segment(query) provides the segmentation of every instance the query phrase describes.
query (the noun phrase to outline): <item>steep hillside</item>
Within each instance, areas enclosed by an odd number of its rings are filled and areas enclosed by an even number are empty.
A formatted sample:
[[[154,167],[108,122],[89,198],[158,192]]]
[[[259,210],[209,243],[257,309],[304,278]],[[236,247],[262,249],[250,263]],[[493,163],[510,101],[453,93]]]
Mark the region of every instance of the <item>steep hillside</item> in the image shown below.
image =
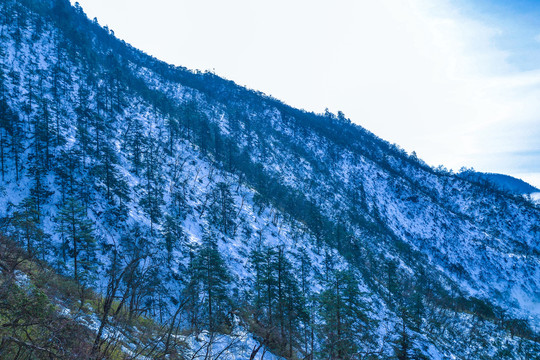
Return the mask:
[[[89,288],[115,301],[93,332],[98,340],[106,340],[118,315],[129,321],[145,315],[171,331],[153,344],[163,358],[269,358],[278,356],[290,359],[482,358],[529,359],[539,354],[540,305],[540,208],[527,200],[428,165],[347,120],[343,114],[315,114],[292,108],[277,100],[215,76],[165,64],[125,44],[64,0],[7,0],[0,3],[0,178],[0,231],[18,243],[28,255],[50,264],[57,272],[73,278],[82,290]]]

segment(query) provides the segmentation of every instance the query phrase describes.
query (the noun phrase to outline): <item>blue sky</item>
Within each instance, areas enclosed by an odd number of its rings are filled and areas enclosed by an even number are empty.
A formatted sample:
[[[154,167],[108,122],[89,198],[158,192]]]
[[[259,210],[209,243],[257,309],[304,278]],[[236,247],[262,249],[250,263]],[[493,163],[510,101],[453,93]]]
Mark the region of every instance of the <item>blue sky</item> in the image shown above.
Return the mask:
[[[291,105],[318,112],[341,110],[353,121],[410,152],[414,151],[431,165],[441,165],[458,170],[462,165],[484,171],[505,173],[522,178],[540,187],[540,14],[540,1],[390,0],[367,1],[279,0],[197,0],[79,0],[80,4],[90,17],[113,29],[118,37],[167,62],[194,69],[209,70],[236,82],[272,95]]]
[[[523,1],[515,0],[511,1],[497,0],[478,0],[476,1],[462,1],[459,5],[465,15],[478,19],[487,23],[495,24],[502,32],[493,38],[497,46],[510,52],[509,63],[522,70],[529,70],[538,68],[540,61],[540,1]]]
[[[534,184],[538,187],[540,183],[540,114],[534,103],[540,102],[540,82],[536,79],[537,73],[540,68],[540,1],[529,1],[479,0],[475,1],[461,1],[458,8],[464,16],[474,19],[496,29],[491,39],[492,47],[505,53],[504,66],[493,70],[493,76],[503,76],[530,80],[526,84],[513,89],[515,96],[522,99],[515,103],[514,116],[509,116],[506,122],[497,124],[488,130],[486,136],[490,136],[495,143],[507,142],[509,149],[501,153],[493,152],[492,159],[485,161],[494,167],[498,166],[492,163],[502,160],[501,168],[506,167],[509,173],[520,175]],[[529,108],[529,113],[523,113],[526,108]]]

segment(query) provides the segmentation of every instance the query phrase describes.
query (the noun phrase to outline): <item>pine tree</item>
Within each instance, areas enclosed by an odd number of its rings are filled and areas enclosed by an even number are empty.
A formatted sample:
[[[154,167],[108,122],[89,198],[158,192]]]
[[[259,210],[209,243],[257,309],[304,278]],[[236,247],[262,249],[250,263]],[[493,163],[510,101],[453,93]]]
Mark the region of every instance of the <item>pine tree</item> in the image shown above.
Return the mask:
[[[184,232],[178,221],[178,218],[168,213],[165,217],[162,227],[163,228],[162,232],[165,243],[165,247],[167,252],[167,259],[169,263],[171,262],[173,253],[177,248],[178,244],[182,242],[185,236]]]
[[[140,119],[137,118],[133,119],[128,119],[128,128],[126,136],[125,144],[127,152],[130,155],[129,159],[135,174],[138,176],[140,172],[144,165],[143,158],[144,149],[147,147],[147,141],[144,135],[144,128],[142,123]]]
[[[67,197],[73,197],[79,193],[82,181],[81,181],[84,177],[82,170],[82,157],[81,152],[75,149],[68,149],[66,150],[60,150],[58,157],[58,161],[54,170],[58,181],[60,185],[60,189],[62,196],[62,203],[65,203]]]
[[[172,181],[174,185],[170,186],[169,198],[169,203],[167,207],[167,213],[165,216],[162,226],[162,232],[165,242],[169,263],[172,259],[172,254],[179,244],[179,243],[183,243],[185,236],[181,223],[186,218],[189,208],[185,194],[185,184],[179,184],[178,173],[173,170]]]
[[[277,288],[277,281],[275,271],[275,262],[276,252],[273,248],[265,246],[261,244],[257,249],[253,250],[250,256],[252,267],[254,270],[254,288],[255,292],[254,307],[256,310],[255,316],[256,320],[261,323],[267,328],[273,328],[274,322],[273,314],[275,314],[275,308]]]
[[[411,355],[412,349],[411,350],[412,345],[411,340],[408,334],[407,329],[405,325],[405,320],[402,316],[402,321],[397,339],[394,343],[394,357],[399,360],[408,360],[412,359]]]
[[[184,289],[183,290],[183,295],[186,300],[185,310],[187,314],[187,319],[189,326],[189,328],[192,332],[199,333],[201,324],[199,320],[201,307],[201,299],[202,287],[200,281],[198,281],[198,272],[195,255],[196,249],[191,248],[189,252],[189,261],[185,273],[187,281]]]
[[[399,292],[400,286],[398,280],[397,274],[398,266],[396,261],[390,260],[386,265],[386,286],[388,291],[388,295],[387,300],[390,304],[396,295],[400,295]]]
[[[312,267],[311,260],[308,253],[305,248],[301,248],[298,254],[297,259],[299,264],[298,268],[300,292],[305,304],[305,315],[306,317],[302,327],[303,332],[302,337],[302,341],[304,349],[304,353],[309,354],[313,353],[314,324],[314,311],[313,296],[311,288],[311,277]]]
[[[118,161],[118,157],[113,146],[109,142],[104,140],[101,146],[98,161],[93,170],[94,173],[104,186],[105,190],[105,196],[109,203],[114,203],[117,198],[120,202],[129,200],[129,188],[127,183],[120,173],[117,168]]]
[[[147,139],[144,155],[145,162],[144,175],[144,187],[145,191],[140,201],[140,204],[148,215],[150,219],[152,230],[154,224],[159,222],[163,216],[161,207],[164,203],[163,196],[163,185],[160,148],[153,134],[150,134]]]
[[[211,332],[220,331],[224,331],[230,327],[230,323],[228,317],[228,313],[231,308],[231,304],[228,288],[232,280],[225,262],[220,253],[217,245],[217,241],[214,234],[209,233],[205,233],[203,237],[201,245],[196,249],[193,260],[191,278],[189,282],[188,287],[193,289],[200,288],[201,292],[200,295],[203,308],[201,315],[202,322]]]
[[[278,266],[279,270],[278,281],[278,288],[280,287],[279,282],[283,290],[278,292],[282,294],[278,299],[282,313],[281,317],[282,339],[285,344],[288,344],[287,352],[289,357],[293,357],[293,348],[302,342],[302,333],[301,328],[307,325],[309,317],[306,306],[306,298],[301,290],[300,285],[295,275],[295,268],[287,257],[283,247],[280,247],[278,254]]]
[[[37,208],[38,216],[40,216],[42,207],[53,193],[48,187],[46,183],[46,173],[47,175],[46,165],[42,155],[40,144],[35,144],[34,151],[29,157],[30,163],[29,170],[32,180],[32,185],[30,189],[30,196],[32,197]]]
[[[6,99],[0,99],[0,164],[1,180],[5,181],[5,176],[8,172],[8,160],[11,156],[15,162],[16,180],[18,180],[18,170],[20,154],[22,146],[21,143],[21,134],[20,127],[18,123],[18,116],[10,108],[5,100]]]
[[[67,248],[69,254],[73,260],[73,275],[75,279],[81,283],[88,281],[93,275],[97,265],[96,258],[96,240],[93,234],[93,227],[92,222],[88,218],[85,210],[80,201],[73,198],[68,198],[56,217],[57,229],[63,236],[65,240],[63,247]]]
[[[52,122],[49,101],[45,94],[46,89],[44,83],[45,79],[45,75],[44,71],[39,71],[39,91],[40,95],[37,101],[38,108],[36,114],[34,141],[38,141],[40,143],[41,153],[42,151],[41,158],[44,163],[44,168],[48,171],[50,168],[50,162],[53,154],[51,150],[52,146],[53,138],[55,138],[54,129]]]
[[[333,269],[326,281],[325,287],[319,298],[320,307],[319,312],[322,322],[320,332],[323,338],[322,347],[323,356],[335,359],[348,359],[358,351],[358,340],[362,337],[362,333],[365,329],[369,320],[365,312],[365,306],[361,298],[362,295],[359,290],[353,271]]]
[[[92,146],[90,130],[91,120],[94,115],[90,108],[90,92],[85,82],[81,81],[78,85],[78,96],[77,103],[75,110],[77,116],[76,129],[76,137],[78,141],[78,147],[79,145],[83,156],[83,165],[86,165],[86,157],[92,153]]]
[[[256,322],[266,333],[263,337],[280,345],[282,353],[291,356],[295,347],[302,342],[302,334],[301,327],[307,325],[309,317],[306,308],[306,299],[302,293],[301,286],[295,275],[295,268],[289,259],[283,246],[279,246],[277,249],[261,244],[250,253],[251,267],[254,271],[253,284],[253,299],[252,308],[256,310],[253,315]]]
[[[52,85],[51,89],[52,95],[52,104],[54,113],[55,133],[54,145],[57,147],[64,144],[65,140],[62,135],[62,129],[64,125],[64,119],[66,115],[66,110],[63,106],[62,101],[62,97],[65,96],[66,88],[70,85],[71,79],[66,66],[67,61],[65,53],[59,43],[58,37],[55,38],[56,54],[56,61],[52,69]]]
[[[230,188],[228,184],[224,182],[218,182],[210,194],[210,202],[208,215],[210,223],[227,235],[231,235],[236,224],[236,212],[234,202]]]
[[[41,224],[39,211],[34,199],[31,197],[27,197],[17,206],[11,217],[11,222],[14,228],[14,238],[18,240],[26,249],[27,253],[31,256],[36,255],[42,259],[44,259],[48,252],[50,235],[46,234],[43,229]]]
[[[36,79],[38,70],[38,66],[34,60],[36,56],[32,56],[28,65],[28,70],[25,74],[23,81],[24,81],[24,90],[26,90],[26,94],[23,98],[23,102],[22,109],[29,123],[33,113],[34,103],[36,96]],[[32,47],[30,51],[34,51]]]

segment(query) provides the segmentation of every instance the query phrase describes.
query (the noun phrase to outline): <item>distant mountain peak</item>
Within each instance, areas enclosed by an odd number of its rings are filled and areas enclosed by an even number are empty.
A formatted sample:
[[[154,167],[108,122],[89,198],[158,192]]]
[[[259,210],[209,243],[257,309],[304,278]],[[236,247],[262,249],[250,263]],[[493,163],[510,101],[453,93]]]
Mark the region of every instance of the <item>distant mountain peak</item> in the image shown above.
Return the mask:
[[[518,195],[531,194],[540,191],[539,189],[520,179],[505,174],[477,172],[473,170],[467,170],[459,173],[459,176],[470,180],[487,182],[497,189],[513,194]]]

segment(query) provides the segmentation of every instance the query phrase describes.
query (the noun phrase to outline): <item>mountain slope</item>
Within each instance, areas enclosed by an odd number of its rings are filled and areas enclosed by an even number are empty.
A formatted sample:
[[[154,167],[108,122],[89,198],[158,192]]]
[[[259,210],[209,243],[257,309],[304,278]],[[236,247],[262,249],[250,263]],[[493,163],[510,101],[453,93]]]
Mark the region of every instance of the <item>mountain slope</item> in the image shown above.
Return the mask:
[[[470,170],[459,173],[459,175],[470,180],[479,182],[481,181],[485,181],[491,184],[498,189],[509,192],[516,195],[531,194],[540,191],[540,190],[520,179],[515,178],[504,174],[488,173],[475,172]]]
[[[540,209],[525,200],[431,167],[351,122],[342,115],[307,113],[208,73],[193,72],[162,63],[121,42],[66,1],[9,0],[1,5],[1,97],[0,155],[1,185],[0,215],[6,220],[2,230],[32,253],[82,284],[106,293],[116,286],[117,296],[131,317],[142,313],[175,327],[177,346],[194,354],[203,347],[207,357],[219,356],[214,335],[249,331],[263,349],[288,358],[386,358],[404,353],[431,358],[526,358],[538,352],[540,283],[539,240]],[[230,340],[226,357],[246,352]]]

